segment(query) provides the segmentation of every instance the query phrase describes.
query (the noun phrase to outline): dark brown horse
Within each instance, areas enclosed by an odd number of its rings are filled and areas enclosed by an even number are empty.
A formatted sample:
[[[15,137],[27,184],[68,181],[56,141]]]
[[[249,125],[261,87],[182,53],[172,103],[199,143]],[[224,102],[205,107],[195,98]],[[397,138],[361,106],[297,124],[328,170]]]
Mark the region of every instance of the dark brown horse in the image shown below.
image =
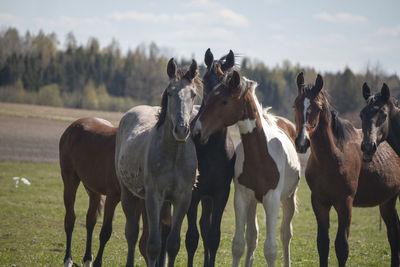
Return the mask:
[[[363,162],[360,146],[362,135],[361,131],[353,127],[349,122],[338,117],[336,112],[332,110],[322,89],[323,85],[323,78],[319,74],[314,85],[304,85],[303,72],[297,76],[298,95],[294,102],[297,137],[295,141],[297,151],[303,153],[311,146],[311,152],[305,172],[306,179],[311,191],[311,200],[318,226],[317,243],[320,261],[320,266],[328,266],[329,240],[329,211],[333,205],[338,215],[338,230],[335,242],[335,248],[339,266],[345,266],[349,252],[348,237],[351,223],[352,207],[370,207],[379,205],[381,215],[387,227],[387,233],[391,249],[391,266],[399,266],[400,243],[400,225],[395,205],[400,189],[400,159],[388,144],[384,143],[379,147],[372,162],[367,164]]]
[[[101,266],[104,248],[112,233],[112,221],[115,209],[120,200],[120,186],[116,176],[114,164],[115,144],[117,128],[113,127],[111,123],[105,120],[97,118],[82,118],[72,123],[65,131],[60,140],[59,149],[61,173],[64,185],[64,203],[66,211],[65,220],[65,228],[67,243],[64,261],[64,266],[72,266],[71,245],[72,234],[75,220],[74,205],[77,189],[81,181],[82,182],[90,198],[89,207],[86,218],[87,237],[86,250],[83,260],[86,266],[90,266],[92,259],[92,235],[93,229],[96,223],[97,215],[102,205],[101,200],[106,196],[104,211],[104,217],[100,235],[100,245],[98,253],[94,262],[94,266]],[[140,247],[141,253],[145,258],[145,245],[147,236],[142,235]],[[143,201],[137,199],[136,206],[142,213],[144,208]],[[144,229],[146,229],[146,224],[144,221]]]
[[[368,104],[361,111],[360,115],[362,122],[362,128],[364,136],[361,146],[365,161],[371,161],[374,154],[380,143],[386,140],[400,157],[400,109],[398,105],[398,100],[390,96],[390,91],[388,86],[384,83],[381,89],[381,92],[371,95],[371,91],[367,83],[364,83],[362,90],[363,90],[363,96]]]

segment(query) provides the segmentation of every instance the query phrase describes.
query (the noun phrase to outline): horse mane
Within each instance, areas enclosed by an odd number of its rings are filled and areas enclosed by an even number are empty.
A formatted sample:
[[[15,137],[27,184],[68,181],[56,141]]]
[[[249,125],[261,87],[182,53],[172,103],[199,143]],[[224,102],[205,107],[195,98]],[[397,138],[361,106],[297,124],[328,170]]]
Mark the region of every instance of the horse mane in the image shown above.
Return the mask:
[[[158,128],[163,125],[165,121],[167,112],[168,102],[168,96],[167,92],[168,86],[163,92],[161,99],[161,108],[157,116],[156,128]],[[197,96],[199,95],[201,90],[202,90],[202,83],[201,79],[197,76],[191,81],[194,85],[195,92]],[[178,80],[184,79],[186,74],[188,70],[188,68],[184,67],[185,68],[180,68],[177,70],[175,79]]]
[[[341,149],[343,148],[343,144],[357,134],[355,127],[353,126],[351,122],[343,118],[339,117],[338,112],[330,103],[328,99],[330,98],[329,94],[325,91],[321,91],[314,99],[318,106],[320,106],[324,113],[325,119],[331,122],[330,128],[336,140],[335,144]],[[304,90],[311,90],[312,86],[307,86]]]

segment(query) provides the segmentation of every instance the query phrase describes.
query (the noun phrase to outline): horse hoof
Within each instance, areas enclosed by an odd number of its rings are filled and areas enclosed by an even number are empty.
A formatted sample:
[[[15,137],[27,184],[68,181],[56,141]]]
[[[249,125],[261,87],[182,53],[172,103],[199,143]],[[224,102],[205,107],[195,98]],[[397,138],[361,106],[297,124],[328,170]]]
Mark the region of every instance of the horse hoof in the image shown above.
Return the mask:
[[[92,261],[90,260],[88,260],[84,262],[84,267],[92,267]]]
[[[66,259],[64,263],[64,267],[73,267],[73,262],[71,258],[67,258],[69,259]]]

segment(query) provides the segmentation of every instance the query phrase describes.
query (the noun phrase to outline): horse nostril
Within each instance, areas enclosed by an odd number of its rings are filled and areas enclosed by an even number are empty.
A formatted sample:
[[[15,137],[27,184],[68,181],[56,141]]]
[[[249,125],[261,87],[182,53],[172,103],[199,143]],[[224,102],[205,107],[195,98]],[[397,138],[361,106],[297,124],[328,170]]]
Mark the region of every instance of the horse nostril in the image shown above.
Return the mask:
[[[375,152],[376,152],[377,148],[377,146],[375,142],[372,144],[372,151]]]
[[[362,141],[361,146],[362,153],[363,152],[367,151],[366,150],[366,146],[364,141]]]

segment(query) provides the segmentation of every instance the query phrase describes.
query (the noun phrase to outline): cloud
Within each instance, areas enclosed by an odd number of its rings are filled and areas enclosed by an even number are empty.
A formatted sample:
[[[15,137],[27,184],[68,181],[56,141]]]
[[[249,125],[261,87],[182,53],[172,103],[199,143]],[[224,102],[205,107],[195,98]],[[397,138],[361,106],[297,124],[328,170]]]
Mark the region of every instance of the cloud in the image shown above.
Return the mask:
[[[395,25],[397,26],[389,27],[383,27],[378,29],[375,33],[376,36],[381,36],[396,37],[400,36],[400,25]]]
[[[0,22],[1,24],[14,25],[19,23],[20,22],[20,18],[14,15],[7,13],[0,13]]]
[[[242,15],[231,10],[224,8],[226,9],[222,9],[220,13],[221,16],[224,20],[226,25],[233,26],[245,27],[249,25],[249,23],[247,19]]]
[[[315,14],[314,13],[313,18],[319,20],[327,22],[335,23],[356,24],[363,24],[368,22],[368,19],[365,17],[360,15],[347,13],[342,13],[330,14],[326,12],[320,12],[322,13]]]
[[[109,15],[108,18],[113,20],[120,21],[137,21],[141,22],[160,23],[171,21],[183,22],[188,21],[199,21],[204,19],[205,15],[199,12],[195,12],[186,14],[165,14],[145,13],[141,13],[133,11],[129,11],[125,12],[114,12]]]
[[[207,0],[195,0],[182,5],[187,8],[202,9],[206,11],[207,15],[207,19],[213,20],[218,24],[224,24],[229,26],[242,27],[248,27],[249,23],[248,19],[243,15],[225,7],[221,4]]]

